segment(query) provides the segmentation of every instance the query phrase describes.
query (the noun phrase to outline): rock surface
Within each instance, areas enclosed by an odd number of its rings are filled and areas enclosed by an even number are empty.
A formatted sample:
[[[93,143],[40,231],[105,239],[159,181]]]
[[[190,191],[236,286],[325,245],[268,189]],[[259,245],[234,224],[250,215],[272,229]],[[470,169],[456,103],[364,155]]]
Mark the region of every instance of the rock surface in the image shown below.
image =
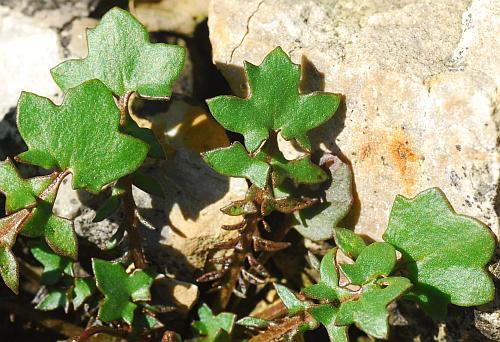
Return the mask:
[[[8,7],[17,12],[33,18],[38,22],[48,27],[54,27],[61,28],[66,24],[75,18],[88,16],[96,7],[100,0],[24,0],[0,0],[0,5]]]
[[[175,32],[179,34],[190,36],[194,33],[196,26],[201,22],[207,18],[208,6],[208,0],[136,0],[134,3],[133,14],[151,31],[162,31]]]
[[[446,0],[431,2],[418,0],[369,2],[352,0],[328,1],[304,0],[248,0],[242,1],[218,0],[211,2],[209,9],[210,38],[213,46],[213,60],[229,81],[232,88],[238,95],[246,92],[241,67],[244,59],[259,65],[265,55],[276,46],[281,46],[296,63],[306,62],[306,70],[303,82],[304,90],[323,89],[345,95],[344,106],[337,112],[334,119],[310,134],[314,147],[332,151],[351,162],[354,173],[358,201],[352,219],[357,231],[378,240],[385,230],[392,202],[397,194],[413,197],[424,189],[437,186],[443,189],[457,212],[473,216],[488,224],[497,235],[499,227],[496,204],[500,171],[499,140],[500,110],[500,60],[496,55],[500,45],[500,2],[492,0],[458,1]]]
[[[53,98],[59,92],[57,86],[53,81],[50,74],[50,69],[59,63],[61,59],[59,39],[57,31],[43,26],[36,20],[15,12],[4,6],[0,6],[0,75],[2,75],[2,81],[0,85],[0,122],[7,113],[15,110],[21,91],[28,91]]]

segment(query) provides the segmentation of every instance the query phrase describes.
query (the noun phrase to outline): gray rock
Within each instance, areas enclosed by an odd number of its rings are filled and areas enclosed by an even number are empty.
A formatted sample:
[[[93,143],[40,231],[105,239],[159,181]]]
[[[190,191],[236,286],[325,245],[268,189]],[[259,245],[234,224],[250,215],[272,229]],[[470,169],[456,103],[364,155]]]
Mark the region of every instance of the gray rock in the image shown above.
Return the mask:
[[[13,10],[33,18],[38,22],[46,26],[61,28],[66,24],[75,18],[88,16],[96,7],[101,0],[0,0],[0,5],[8,7]]]
[[[500,3],[496,1],[464,1],[446,0],[431,2],[417,0],[401,1],[339,1],[249,0],[241,1],[220,0],[211,2],[209,9],[209,26],[214,60],[236,93],[243,94],[247,91],[241,69],[244,59],[259,65],[267,53],[279,45],[298,63],[303,59],[308,69],[303,81],[306,90],[320,88],[345,95],[345,102],[334,119],[310,134],[315,147],[342,155],[352,163],[359,203],[352,216],[357,231],[379,240],[386,227],[389,211],[396,195],[414,196],[424,189],[436,186],[442,188],[457,212],[473,216],[485,222],[498,235],[499,222],[495,209],[500,171],[499,138],[500,60],[495,56],[500,44],[499,37]]]
[[[3,77],[0,85],[0,136],[5,136],[5,131],[10,129],[1,123],[6,114],[15,110],[21,91],[30,91],[43,96],[54,97],[59,93],[58,87],[53,81],[50,74],[50,69],[60,62],[60,48],[58,35],[55,30],[41,26],[37,21],[12,11],[0,5],[0,52],[0,73]]]

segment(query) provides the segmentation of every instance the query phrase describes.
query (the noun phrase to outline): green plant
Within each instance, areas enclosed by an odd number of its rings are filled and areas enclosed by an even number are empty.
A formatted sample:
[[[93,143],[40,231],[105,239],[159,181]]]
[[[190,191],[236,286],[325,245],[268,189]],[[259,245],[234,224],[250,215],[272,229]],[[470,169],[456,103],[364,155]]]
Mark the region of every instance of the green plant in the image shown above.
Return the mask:
[[[202,153],[204,160],[215,170],[227,176],[246,178],[250,186],[245,198],[233,202],[221,209],[226,215],[241,216],[241,222],[221,229],[237,232],[236,238],[217,247],[233,253],[210,259],[205,273],[198,278],[198,282],[210,282],[212,287],[203,293],[216,313],[205,303],[198,308],[199,320],[191,323],[199,341],[228,341],[250,335],[250,341],[268,341],[278,337],[291,339],[296,335],[323,325],[332,341],[348,341],[348,328],[352,323],[373,337],[386,338],[388,334],[388,305],[401,298],[414,301],[433,318],[444,318],[448,304],[471,306],[486,303],[493,299],[495,288],[485,268],[494,253],[495,240],[488,228],[477,220],[455,213],[440,189],[428,189],[410,200],[399,195],[395,200],[383,242],[367,243],[352,231],[339,227],[353,204],[353,176],[348,165],[331,154],[316,155],[308,137],[309,132],[333,117],[341,101],[340,95],[323,92],[304,94],[300,91],[301,67],[294,64],[281,48],[275,48],[260,65],[244,64],[250,91],[250,97],[219,96],[206,101],[214,117],[225,129],[242,135],[244,142],[235,141],[231,146]],[[164,341],[180,341],[179,334],[164,325],[161,315],[171,310],[154,298],[154,285],[160,273],[144,257],[132,189],[137,187],[155,196],[164,197],[160,184],[140,170],[147,158],[165,159],[163,148],[151,130],[139,127],[128,111],[133,94],[142,98],[168,100],[183,68],[185,56],[184,48],[150,41],[146,29],[128,12],[115,8],[106,14],[96,28],[88,32],[88,56],[82,59],[66,61],[52,69],[52,76],[66,96],[61,106],[32,93],[21,93],[17,111],[18,129],[29,150],[17,155],[14,160],[52,171],[33,178],[24,179],[11,159],[0,162],[0,190],[5,196],[5,217],[0,219],[0,275],[11,290],[18,294],[20,267],[12,251],[19,235],[30,239],[27,245],[36,263],[42,265],[36,309],[47,311],[61,308],[67,313],[76,312],[88,304],[86,321],[100,320],[101,324],[92,324],[74,339],[82,342],[94,334],[103,333],[134,340],[153,340],[159,337],[153,330],[160,330]],[[78,241],[71,221],[54,215],[53,208],[62,181],[71,174],[73,189],[83,189],[93,194],[110,193],[94,217],[97,223],[123,207],[123,223],[107,244],[108,251],[119,246],[127,232],[129,252],[114,261],[91,258],[88,274],[79,266]],[[320,273],[314,284],[306,284],[297,295],[289,289],[287,279],[278,279],[268,268],[273,255],[292,245],[286,240],[292,228],[313,242],[333,239],[336,245],[319,260],[309,252],[309,265]],[[287,310],[272,308],[266,316],[236,318],[238,304],[259,291],[266,292],[271,281]],[[279,147],[279,136],[297,145],[304,157],[288,161]],[[341,252],[352,262],[337,262],[337,254]]]

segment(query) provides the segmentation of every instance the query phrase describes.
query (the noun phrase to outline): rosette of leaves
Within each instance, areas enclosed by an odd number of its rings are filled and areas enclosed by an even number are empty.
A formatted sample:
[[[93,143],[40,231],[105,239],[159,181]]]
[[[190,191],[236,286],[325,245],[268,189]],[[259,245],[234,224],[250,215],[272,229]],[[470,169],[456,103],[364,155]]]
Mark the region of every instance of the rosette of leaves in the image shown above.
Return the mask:
[[[283,285],[274,285],[290,316],[295,318],[294,325],[288,320],[283,323],[271,326],[263,333],[270,340],[277,335],[301,333],[301,328],[315,329],[318,323],[325,327],[332,342],[348,341],[347,327],[353,324],[374,338],[387,339],[389,331],[387,306],[400,298],[412,299],[426,312],[436,318],[444,318],[448,304],[467,306],[482,305],[494,299],[494,285],[485,267],[493,255],[495,244],[491,231],[482,223],[470,217],[456,214],[441,191],[434,188],[424,191],[411,200],[398,195],[394,203],[383,242],[376,242],[368,245],[357,235],[350,230],[337,228],[334,235],[338,247],[329,251],[317,266],[320,276],[318,283],[303,288],[299,297]],[[338,248],[351,259],[351,263],[337,263],[336,256]],[[344,274],[348,283],[340,284],[339,270]],[[402,257],[398,262],[395,250],[401,251]]]
[[[263,283],[267,273],[262,264],[252,256],[252,252],[273,252],[285,248],[290,244],[264,238],[259,229],[270,232],[271,228],[264,218],[274,211],[291,214],[314,204],[317,200],[301,196],[290,196],[289,185],[316,184],[326,181],[329,176],[322,168],[312,162],[309,153],[303,157],[293,160],[287,160],[279,149],[277,139],[278,133],[287,140],[294,140],[306,153],[311,151],[311,145],[307,136],[309,130],[317,127],[332,117],[339,105],[340,97],[334,94],[322,92],[304,94],[300,93],[301,66],[294,64],[283,50],[278,47],[269,53],[259,66],[246,62],[245,70],[251,94],[245,99],[232,96],[220,96],[207,101],[210,110],[215,119],[226,129],[244,135],[244,144],[235,141],[231,146],[210,151],[203,153],[203,158],[216,171],[227,176],[247,178],[252,184],[245,199],[234,202],[221,210],[228,215],[243,216],[243,221],[238,225],[221,227],[227,230],[239,230],[240,237],[221,247],[230,248],[239,245],[231,260],[216,260],[223,265],[221,269],[207,273],[197,280],[202,281],[216,281],[213,286],[222,286],[221,293],[222,298],[216,308],[224,308],[232,291],[240,297],[244,297],[247,285]]]

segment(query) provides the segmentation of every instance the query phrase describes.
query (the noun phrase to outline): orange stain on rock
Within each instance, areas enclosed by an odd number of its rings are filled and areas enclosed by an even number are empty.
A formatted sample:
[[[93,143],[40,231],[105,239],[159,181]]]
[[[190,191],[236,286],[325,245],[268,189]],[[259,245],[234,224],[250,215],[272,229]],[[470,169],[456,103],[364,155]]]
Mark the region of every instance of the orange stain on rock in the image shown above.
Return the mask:
[[[412,195],[414,186],[415,185],[418,171],[418,161],[419,157],[412,147],[408,139],[408,138],[402,130],[398,130],[388,137],[388,151],[392,162],[399,174],[404,187],[405,195]]]

